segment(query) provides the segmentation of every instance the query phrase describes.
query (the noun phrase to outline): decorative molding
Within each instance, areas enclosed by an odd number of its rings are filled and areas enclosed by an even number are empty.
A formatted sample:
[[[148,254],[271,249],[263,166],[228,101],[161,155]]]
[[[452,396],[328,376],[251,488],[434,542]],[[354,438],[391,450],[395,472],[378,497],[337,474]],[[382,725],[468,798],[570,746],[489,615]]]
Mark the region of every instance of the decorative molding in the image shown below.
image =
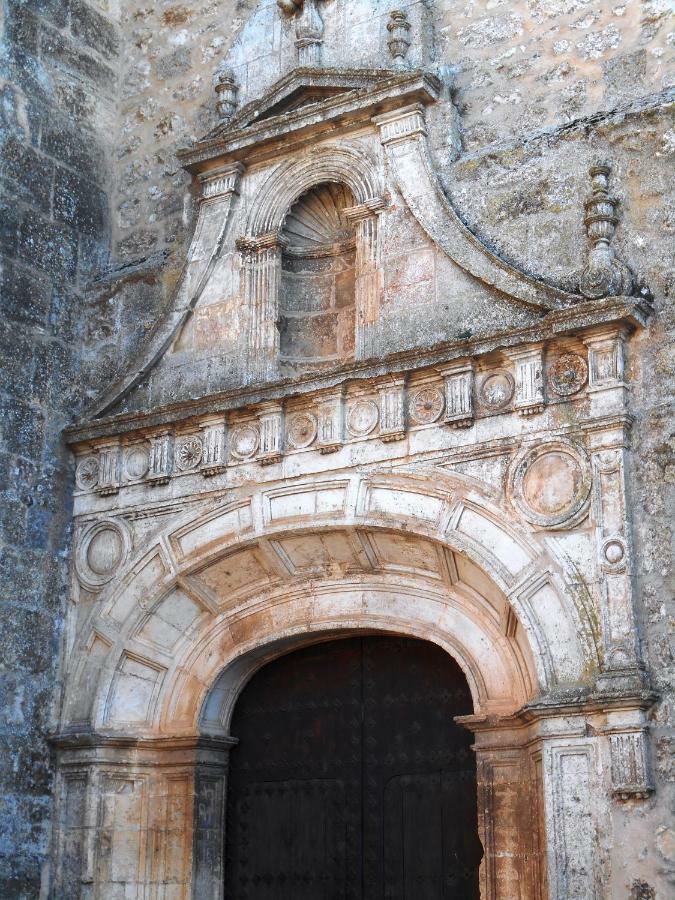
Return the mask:
[[[588,375],[588,389],[591,393],[624,386],[624,343],[626,335],[625,328],[615,326],[606,328],[595,329],[582,336],[582,340],[587,347],[589,356]]]
[[[132,444],[124,450],[124,473],[128,481],[137,481],[143,479],[146,475],[148,471],[150,463],[150,447],[147,441],[143,440]]]
[[[256,423],[246,422],[232,427],[230,434],[230,452],[232,457],[237,461],[241,461],[251,459],[256,453],[260,445],[260,432]]]
[[[201,461],[203,453],[203,446],[202,439],[196,435],[192,435],[181,439],[177,442],[175,450],[175,461],[177,469],[182,472],[187,472],[197,469]]]
[[[94,489],[98,483],[99,471],[99,457],[92,455],[88,455],[79,461],[76,466],[75,477],[76,486],[81,490],[88,491]]]
[[[342,446],[344,430],[344,392],[342,388],[337,391],[321,396],[318,401],[318,446],[321,453],[325,454],[336,452]]]
[[[357,438],[366,436],[372,432],[376,428],[379,418],[379,411],[377,403],[374,400],[366,398],[360,398],[351,403],[348,407],[346,422],[346,428],[350,435]]]
[[[592,195],[585,202],[585,212],[584,223],[591,246],[587,264],[581,275],[579,289],[584,296],[591,299],[596,299],[608,296],[629,295],[634,291],[634,280],[632,272],[626,264],[617,257],[611,245],[618,221],[616,213],[618,201],[609,194],[609,177],[611,170],[608,164],[593,165],[589,171],[591,177]]]
[[[201,187],[201,193],[202,203],[230,197],[237,192],[240,179],[244,171],[244,166],[239,162],[204,173],[198,177]]]
[[[310,412],[304,411],[294,414],[289,417],[287,427],[287,442],[292,448],[299,449],[304,449],[310,446],[315,440],[317,435],[318,425],[316,416]]]
[[[509,405],[513,398],[515,387],[513,376],[509,372],[503,371],[489,372],[482,378],[478,394],[481,403],[488,409],[494,411],[500,411]]]
[[[377,127],[398,187],[411,211],[429,237],[461,268],[484,283],[528,305],[546,309],[560,308],[579,302],[579,298],[529,276],[495,255],[464,225],[445,193],[436,175],[427,144],[423,105],[415,104],[372,118]]]

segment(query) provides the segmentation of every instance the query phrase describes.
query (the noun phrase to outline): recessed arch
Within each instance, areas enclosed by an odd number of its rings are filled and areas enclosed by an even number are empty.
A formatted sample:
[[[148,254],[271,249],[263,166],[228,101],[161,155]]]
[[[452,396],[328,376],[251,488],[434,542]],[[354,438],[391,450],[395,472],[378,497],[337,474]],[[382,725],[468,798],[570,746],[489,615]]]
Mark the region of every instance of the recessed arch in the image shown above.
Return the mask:
[[[194,733],[199,727],[199,712],[223,670],[248,653],[250,665],[278,641],[362,628],[426,637],[445,648],[464,669],[478,710],[511,713],[538,694],[575,682],[599,664],[591,627],[565,584],[565,574],[534,537],[509,521],[489,490],[470,480],[435,470],[374,474],[295,483],[243,494],[231,503],[216,502],[172,525],[106,589],[83,632],[97,656],[83,648],[66,690],[81,693],[85,681],[95,693],[90,722],[96,727],[159,733]],[[129,708],[129,696],[136,704],[133,716],[117,714]]]
[[[329,145],[315,149],[304,157],[287,161],[276,168],[261,186],[248,217],[246,235],[253,238],[279,231],[291,207],[308,190],[324,182],[343,184],[350,190],[357,204],[363,204],[370,200],[381,199],[384,189],[376,166],[367,153],[355,147]]]

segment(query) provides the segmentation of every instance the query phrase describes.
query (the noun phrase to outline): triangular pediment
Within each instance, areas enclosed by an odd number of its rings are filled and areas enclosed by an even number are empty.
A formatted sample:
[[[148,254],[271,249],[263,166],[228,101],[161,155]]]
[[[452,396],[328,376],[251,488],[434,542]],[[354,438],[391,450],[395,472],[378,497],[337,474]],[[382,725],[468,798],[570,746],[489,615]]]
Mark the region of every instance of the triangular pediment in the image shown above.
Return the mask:
[[[439,95],[440,85],[436,77],[428,73],[412,70],[403,72],[385,69],[296,68],[278,81],[261,97],[243,107],[229,120],[220,124],[191,147],[177,152],[187,170],[199,171],[199,164],[236,149],[238,158],[244,158],[239,151],[244,147],[275,140],[282,132],[286,139],[310,125],[315,128],[323,123],[333,129],[342,120],[354,121],[360,114],[367,122],[372,114],[384,112],[401,105],[419,102],[425,104],[435,101]]]

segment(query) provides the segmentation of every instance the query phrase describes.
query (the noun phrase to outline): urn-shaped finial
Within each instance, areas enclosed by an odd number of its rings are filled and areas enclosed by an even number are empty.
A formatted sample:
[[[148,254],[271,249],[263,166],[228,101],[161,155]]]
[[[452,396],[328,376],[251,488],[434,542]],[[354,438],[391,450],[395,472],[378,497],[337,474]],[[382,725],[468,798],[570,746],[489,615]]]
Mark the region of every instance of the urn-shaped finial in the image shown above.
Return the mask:
[[[410,23],[405,12],[396,9],[391,11],[390,16],[390,20],[387,25],[390,37],[387,43],[391,55],[397,68],[405,66],[405,58],[408,52],[411,42],[409,35],[411,27]]]
[[[585,213],[584,222],[588,238],[591,245],[586,266],[581,275],[579,285],[580,292],[588,298],[596,299],[608,296],[629,295],[633,292],[634,284],[633,274],[627,265],[617,257],[610,243],[615,233],[618,220],[616,213],[618,202],[609,192],[609,177],[611,170],[609,165],[603,162],[593,165],[590,169],[592,194],[585,202]]]
[[[218,114],[223,122],[229,121],[234,114],[237,104],[237,91],[238,89],[234,74],[231,69],[222,69],[218,74],[215,87],[216,97],[216,107]]]
[[[304,0],[301,4],[301,11],[296,22],[296,46],[298,54],[298,65],[303,66],[316,66],[320,64],[321,58],[321,46],[323,41],[324,23],[319,13],[316,0]]]

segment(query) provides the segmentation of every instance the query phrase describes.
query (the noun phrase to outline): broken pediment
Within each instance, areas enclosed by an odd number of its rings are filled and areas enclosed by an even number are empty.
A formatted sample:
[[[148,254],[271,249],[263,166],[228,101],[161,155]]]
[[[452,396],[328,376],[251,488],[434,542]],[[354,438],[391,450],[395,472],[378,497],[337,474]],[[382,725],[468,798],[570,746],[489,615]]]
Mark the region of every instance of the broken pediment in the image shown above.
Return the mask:
[[[466,225],[443,188],[429,144],[429,111],[446,103],[451,117],[458,114],[435,75],[416,70],[318,68],[303,66],[280,78],[264,95],[236,112],[232,101],[227,121],[178,155],[201,185],[201,200],[193,240],[170,314],[158,327],[131,373],[102,399],[98,411],[109,411],[122,401],[128,409],[211,394],[216,392],[303,378],[415,350],[521,330],[554,313],[565,311],[588,297],[616,293],[627,280],[605,277],[617,270],[601,219],[613,201],[607,193],[605,168],[594,176],[594,196],[586,220],[593,248],[589,271],[578,293],[571,293],[521,270],[494,252]],[[218,104],[229,104],[222,91]]]

